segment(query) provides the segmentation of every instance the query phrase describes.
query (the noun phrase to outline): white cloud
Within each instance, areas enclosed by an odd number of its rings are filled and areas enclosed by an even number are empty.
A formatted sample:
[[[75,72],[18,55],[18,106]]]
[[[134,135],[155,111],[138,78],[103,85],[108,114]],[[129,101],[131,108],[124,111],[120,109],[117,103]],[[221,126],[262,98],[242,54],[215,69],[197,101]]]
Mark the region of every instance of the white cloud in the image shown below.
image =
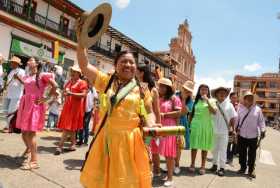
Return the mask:
[[[258,63],[254,63],[252,64],[246,65],[242,68],[245,70],[250,72],[254,72],[262,68],[262,66]]]
[[[116,5],[119,9],[123,9],[127,7],[129,5],[130,1],[131,0],[116,0]]]
[[[214,89],[221,86],[228,87],[232,89],[233,89],[233,80],[227,80],[221,77],[204,77],[200,78],[195,78],[195,91],[194,89],[195,93],[194,93],[195,95],[200,84],[207,84],[210,88],[210,90]]]

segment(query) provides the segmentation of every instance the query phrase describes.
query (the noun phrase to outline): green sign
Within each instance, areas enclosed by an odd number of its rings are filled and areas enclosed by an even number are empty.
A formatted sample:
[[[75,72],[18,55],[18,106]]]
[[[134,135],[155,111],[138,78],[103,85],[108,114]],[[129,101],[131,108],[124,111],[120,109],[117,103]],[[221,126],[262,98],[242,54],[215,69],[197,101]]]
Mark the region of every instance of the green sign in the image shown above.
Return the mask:
[[[17,39],[13,39],[12,42],[11,50],[14,54],[15,53],[26,56],[39,58],[39,59],[48,61],[53,62],[54,62],[53,58],[52,57],[52,53],[49,51],[43,48],[40,48],[27,43],[19,40]]]

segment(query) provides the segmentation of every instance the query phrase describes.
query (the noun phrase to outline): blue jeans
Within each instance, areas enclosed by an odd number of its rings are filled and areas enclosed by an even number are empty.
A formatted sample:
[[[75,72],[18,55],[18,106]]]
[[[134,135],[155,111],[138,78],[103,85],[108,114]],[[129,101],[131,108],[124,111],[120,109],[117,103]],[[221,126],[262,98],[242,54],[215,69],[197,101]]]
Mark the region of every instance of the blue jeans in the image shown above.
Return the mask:
[[[58,119],[58,115],[56,114],[54,114],[50,112],[48,118],[47,124],[46,128],[56,128],[57,123]]]
[[[84,125],[82,130],[79,130],[78,137],[78,142],[81,143],[87,144],[88,143],[89,133],[89,124],[91,119],[92,111],[92,109],[90,112],[86,112],[84,116]]]

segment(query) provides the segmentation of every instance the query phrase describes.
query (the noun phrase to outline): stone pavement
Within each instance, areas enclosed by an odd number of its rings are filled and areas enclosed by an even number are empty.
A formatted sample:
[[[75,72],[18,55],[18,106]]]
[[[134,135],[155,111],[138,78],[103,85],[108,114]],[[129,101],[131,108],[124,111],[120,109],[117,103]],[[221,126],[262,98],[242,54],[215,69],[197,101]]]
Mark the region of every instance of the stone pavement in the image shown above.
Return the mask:
[[[73,152],[65,153],[59,156],[52,155],[59,140],[60,133],[56,132],[43,132],[38,134],[38,142],[39,160],[41,168],[33,171],[23,171],[19,169],[20,164],[20,160],[18,157],[23,152],[24,148],[20,135],[14,134],[6,134],[0,133],[0,188],[2,183],[3,188],[59,188],[63,187],[68,188],[81,188],[79,181],[80,170],[87,147],[78,148],[77,151]],[[261,160],[258,159],[257,168],[257,180],[251,180],[244,176],[240,177],[234,172],[238,170],[237,159],[234,162],[234,166],[228,166],[227,176],[221,177],[208,173],[202,177],[197,174],[191,174],[187,172],[187,167],[190,162],[190,155],[189,151],[184,151],[181,160],[182,172],[180,176],[175,176],[174,179],[176,188],[183,188],[187,187],[198,188],[214,187],[217,188],[221,187],[234,188],[256,188],[271,187],[273,188],[280,187],[280,170],[279,166],[280,162],[280,149],[279,144],[280,132],[276,131],[272,129],[268,129],[268,134],[262,145]],[[154,187],[162,187],[164,181],[157,179],[153,184]],[[3,121],[0,121],[0,129],[3,129]],[[197,165],[199,168],[200,163],[198,159]],[[209,169],[211,165],[209,161],[208,165]]]

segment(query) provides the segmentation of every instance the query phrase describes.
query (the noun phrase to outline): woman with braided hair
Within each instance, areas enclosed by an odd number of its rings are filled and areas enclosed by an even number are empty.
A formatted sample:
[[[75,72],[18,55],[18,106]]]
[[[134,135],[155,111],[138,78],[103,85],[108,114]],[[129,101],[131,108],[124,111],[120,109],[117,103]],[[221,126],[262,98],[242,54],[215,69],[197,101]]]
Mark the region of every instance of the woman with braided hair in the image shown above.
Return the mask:
[[[51,85],[51,93],[55,93],[57,86],[56,82],[54,81],[53,74],[49,73],[41,73],[41,63],[37,61],[33,58],[30,58],[28,62],[30,73],[29,75],[23,77],[22,79],[16,76],[16,77],[24,86],[24,94],[21,99],[17,115],[16,126],[17,128],[21,129],[22,134],[22,138],[26,146],[26,150],[23,156],[27,158],[31,157],[29,162],[26,161],[21,168],[23,170],[30,170],[35,169],[40,167],[37,160],[37,149],[36,132],[43,130],[45,119],[45,114],[46,108],[44,103],[48,100],[44,97],[44,93],[48,85]]]
[[[88,63],[87,54],[86,49],[81,46],[78,41],[77,54],[79,65],[84,75],[92,81],[95,88],[100,94],[100,114],[101,120],[96,129],[97,130],[95,139],[92,143],[81,171],[81,182],[84,187],[92,188],[96,187],[101,188],[119,188],[128,187],[147,188],[151,187],[151,177],[148,152],[145,147],[140,127],[144,126],[143,121],[143,117],[147,117],[152,111],[151,97],[148,89],[144,89],[140,86],[140,82],[136,78],[136,62],[133,53],[129,51],[124,51],[118,54],[115,59],[115,72],[111,77],[98,70],[95,66]]]

